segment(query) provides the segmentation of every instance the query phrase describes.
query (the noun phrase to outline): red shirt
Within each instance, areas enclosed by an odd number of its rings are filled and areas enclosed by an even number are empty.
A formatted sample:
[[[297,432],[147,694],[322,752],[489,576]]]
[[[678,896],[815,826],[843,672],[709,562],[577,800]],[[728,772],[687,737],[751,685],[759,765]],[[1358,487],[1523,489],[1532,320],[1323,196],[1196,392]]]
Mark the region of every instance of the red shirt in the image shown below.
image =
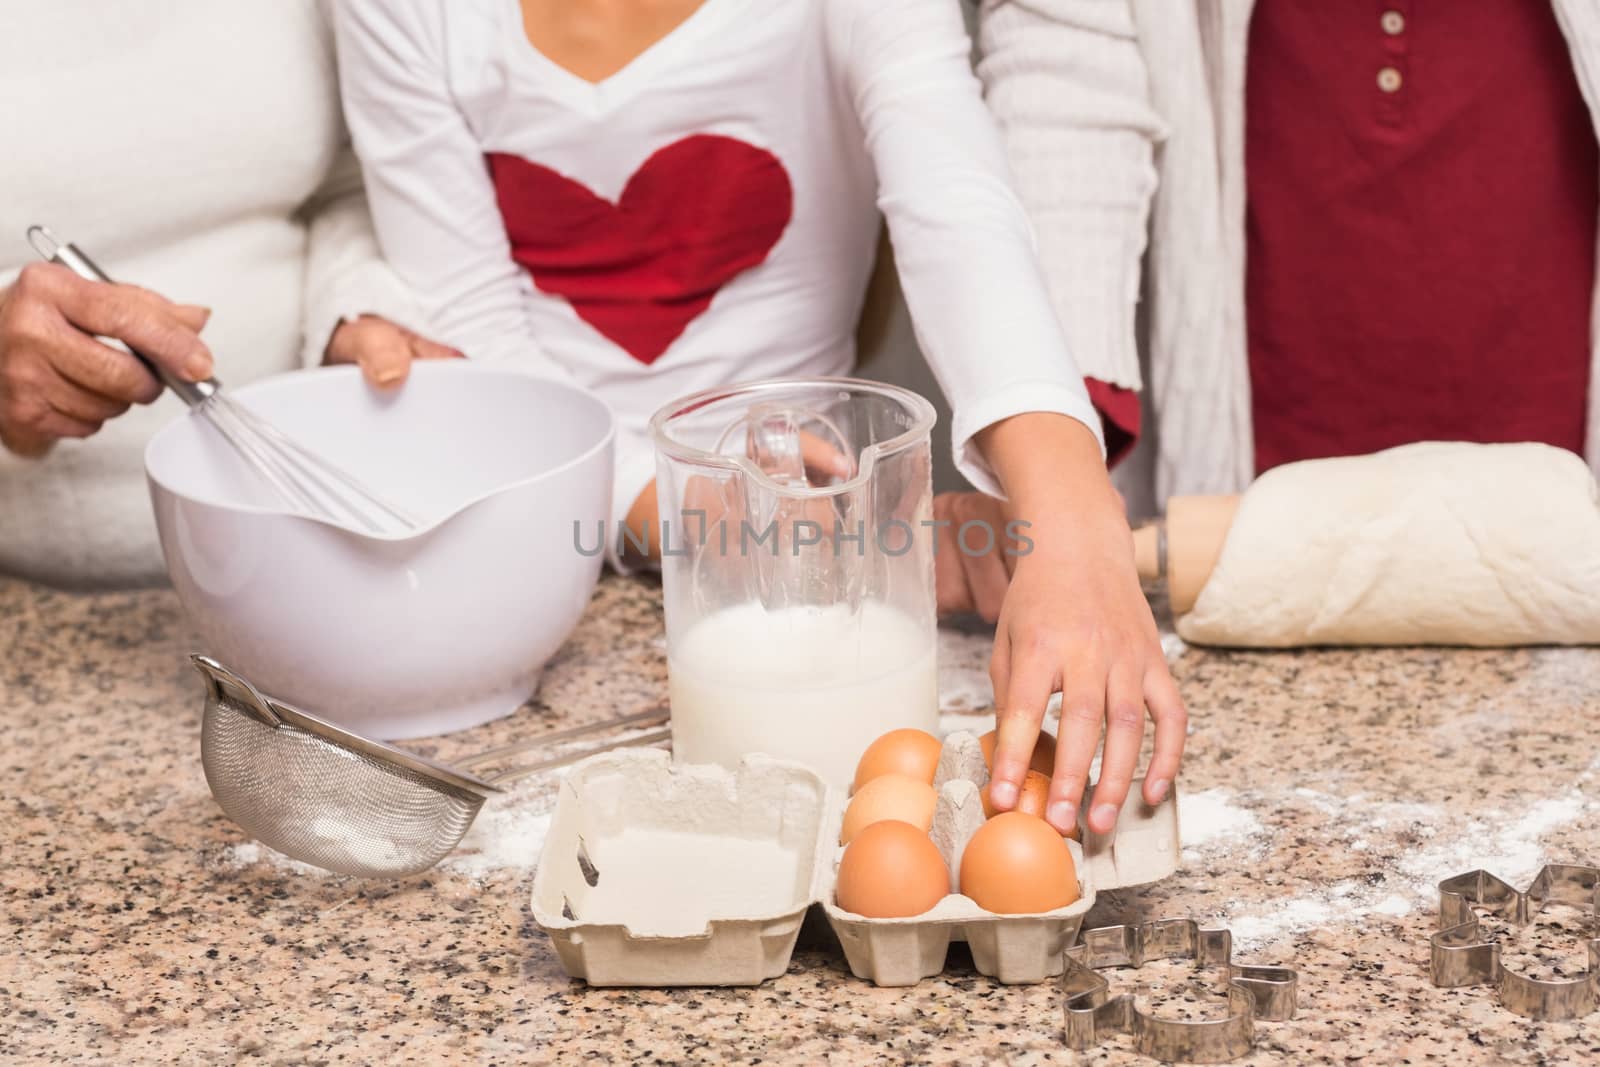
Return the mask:
[[[1251,29],[1247,75],[1247,320],[1258,470],[1301,458],[1362,453],[1416,440],[1541,441],[1582,452],[1587,405],[1600,179],[1600,151],[1551,3],[1528,0],[1325,2],[1258,0]]]
[[[1114,466],[1128,455],[1137,441],[1141,426],[1140,394],[1137,390],[1115,385],[1089,377],[1086,381],[1090,399],[1101,418],[1105,441],[1108,466]]]

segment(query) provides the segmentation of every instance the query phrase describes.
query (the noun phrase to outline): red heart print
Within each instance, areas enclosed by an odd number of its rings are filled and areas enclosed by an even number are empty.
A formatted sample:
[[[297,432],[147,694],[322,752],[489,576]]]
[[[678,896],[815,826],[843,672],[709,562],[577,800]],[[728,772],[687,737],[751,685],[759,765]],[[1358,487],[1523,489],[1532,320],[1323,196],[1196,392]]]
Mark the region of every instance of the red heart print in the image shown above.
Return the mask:
[[[786,228],[792,213],[792,187],[785,168],[773,153],[730,137],[697,133],[657,150],[631,175],[615,205],[551,168],[503,152],[486,155],[514,259],[528,271],[539,290],[565,298],[581,318],[646,366],[654,362],[710,304],[717,291],[737,275],[763,262]]]

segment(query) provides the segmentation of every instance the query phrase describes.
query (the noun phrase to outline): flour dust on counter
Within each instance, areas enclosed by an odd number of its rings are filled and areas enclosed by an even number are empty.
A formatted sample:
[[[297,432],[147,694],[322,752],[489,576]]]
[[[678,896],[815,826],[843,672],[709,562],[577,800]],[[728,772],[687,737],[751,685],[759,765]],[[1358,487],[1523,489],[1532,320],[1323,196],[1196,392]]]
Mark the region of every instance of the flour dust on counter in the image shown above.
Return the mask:
[[[258,842],[251,840],[227,846],[223,849],[220,861],[222,866],[229,869],[242,869],[264,863],[277,870],[316,877],[339,877],[330,871],[294,860]]]
[[[1182,854],[1186,861],[1200,859],[1203,853],[1234,858],[1250,851],[1253,844],[1258,845],[1264,833],[1262,824],[1252,812],[1236,803],[1234,794],[1224,787],[1195,792],[1180,792],[1178,800]]]
[[[992,717],[993,705],[993,690],[988,671],[988,665],[993,646],[992,633],[942,625],[938,631],[937,668],[940,707],[945,717],[982,714]],[[968,728],[964,726],[946,727],[941,721],[941,732]]]
[[[539,788],[494,798],[482,811],[454,851],[441,862],[440,869],[483,881],[503,871],[532,871],[552,822],[558,778],[551,783],[538,782]]]
[[[531,871],[548,831],[561,776],[555,773],[529,779],[510,792],[498,795],[485,805],[455,850],[441,861],[437,868],[482,882],[502,872]],[[292,859],[254,840],[229,845],[221,852],[221,865],[232,870],[263,864],[283,872],[318,878],[336,878],[344,876]]]
[[[481,883],[497,878],[518,877],[533,870],[550,826],[558,792],[570,767],[561,767],[527,777],[507,786],[505,792],[492,796],[484,805],[455,849],[439,863],[437,870],[459,875]],[[316,877],[340,877],[329,871],[297,861],[253,840],[225,847],[220,860],[225,868],[236,869],[263,863],[281,871]],[[573,755],[596,742],[586,737],[563,745],[553,745],[531,754],[530,760],[559,755]],[[653,726],[614,734],[615,740],[624,740],[652,730]]]
[[[1313,929],[1335,929],[1401,918],[1436,907],[1440,880],[1482,867],[1519,887],[1525,887],[1545,863],[1581,860],[1550,844],[1549,838],[1584,824],[1600,812],[1600,758],[1578,784],[1560,793],[1512,808],[1470,809],[1424,802],[1389,800],[1361,793],[1344,796],[1299,786],[1279,792],[1235,791],[1221,787],[1179,795],[1183,866],[1193,877],[1254,869],[1271,874],[1269,852],[1289,824],[1319,821],[1328,838],[1322,849],[1352,853],[1369,862],[1365,876],[1319,882],[1316,870],[1283,870],[1286,893],[1278,898],[1226,901],[1209,920],[1232,931],[1237,951],[1251,951],[1277,944]]]
[[[347,850],[347,854],[369,861],[391,862],[401,854],[401,846],[395,842],[371,838],[363,832],[363,828],[351,823],[325,816],[314,821],[308,828],[312,836],[324,844]],[[252,840],[225,847],[222,856],[223,866],[237,869],[264,863],[278,870],[299,875],[333,878],[343,875],[315,865],[299,861],[257,841]]]

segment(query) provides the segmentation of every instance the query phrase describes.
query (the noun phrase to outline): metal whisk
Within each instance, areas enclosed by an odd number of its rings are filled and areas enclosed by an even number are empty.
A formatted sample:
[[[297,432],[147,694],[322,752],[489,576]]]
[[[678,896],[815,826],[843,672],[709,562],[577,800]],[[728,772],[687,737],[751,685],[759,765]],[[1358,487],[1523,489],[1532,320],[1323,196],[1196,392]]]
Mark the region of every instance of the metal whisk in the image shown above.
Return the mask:
[[[652,730],[481,778],[466,769],[496,763],[529,750],[557,746],[603,730],[641,727],[666,720],[666,711],[657,710],[547,734],[536,739],[491,750],[449,766],[364,737],[265,696],[248,681],[207,656],[192,657],[207,682],[207,697],[202,726],[202,764],[211,791],[225,813],[251,836],[290,858],[343,874],[394,879],[432,868],[458,845],[484,803],[503,784],[574,762],[601,750],[657,743],[670,738],[670,728]]]
[[[420,521],[375,493],[352,475],[294,441],[262,417],[225,395],[216,378],[191,383],[167,372],[152,359],[130,348],[129,352],[194,411],[204,416],[232,447],[290,508],[341,525],[350,526],[372,534],[403,534],[420,528]],[[111,279],[75,245],[59,240],[48,228],[36,225],[27,230],[28,241],[42,258],[67,268],[87,280],[110,283]]]

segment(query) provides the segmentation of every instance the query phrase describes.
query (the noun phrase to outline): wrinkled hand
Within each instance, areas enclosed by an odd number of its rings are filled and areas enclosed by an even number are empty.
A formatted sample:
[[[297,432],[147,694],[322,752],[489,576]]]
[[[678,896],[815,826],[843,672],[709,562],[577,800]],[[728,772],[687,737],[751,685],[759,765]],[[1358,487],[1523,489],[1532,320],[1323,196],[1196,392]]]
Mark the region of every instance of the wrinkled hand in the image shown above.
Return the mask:
[[[379,316],[364,315],[339,324],[330,338],[324,357],[325,365],[358,364],[368,382],[380,388],[396,387],[407,378],[413,360],[464,358],[464,352],[435,342]]]
[[[1104,727],[1104,748],[1088,828],[1101,833],[1113,830],[1139,758],[1147,709],[1155,727],[1154,753],[1145,778],[1144,801],[1155,805],[1167,794],[1180,764],[1187,726],[1187,713],[1166,664],[1155,622],[1139,587],[1127,525],[1110,512],[1110,519],[1094,525],[1078,523],[1068,538],[1035,529],[1036,550],[1020,558],[1000,615],[990,673],[1000,711],[990,799],[1003,810],[1013,806],[1050,696],[1062,692],[1061,722],[1046,818],[1062,832],[1073,826]]]
[[[97,339],[101,336],[123,342],[186,381],[204,380],[212,374],[212,355],[198,335],[211,314],[206,308],[176,304],[162,296],[135,286],[89,281],[56,264],[35,263],[24,267],[13,284],[0,293],[0,445],[23,457],[39,458],[60,438],[86,438],[133,405],[153,402],[163,390],[159,382],[136,358]]]

